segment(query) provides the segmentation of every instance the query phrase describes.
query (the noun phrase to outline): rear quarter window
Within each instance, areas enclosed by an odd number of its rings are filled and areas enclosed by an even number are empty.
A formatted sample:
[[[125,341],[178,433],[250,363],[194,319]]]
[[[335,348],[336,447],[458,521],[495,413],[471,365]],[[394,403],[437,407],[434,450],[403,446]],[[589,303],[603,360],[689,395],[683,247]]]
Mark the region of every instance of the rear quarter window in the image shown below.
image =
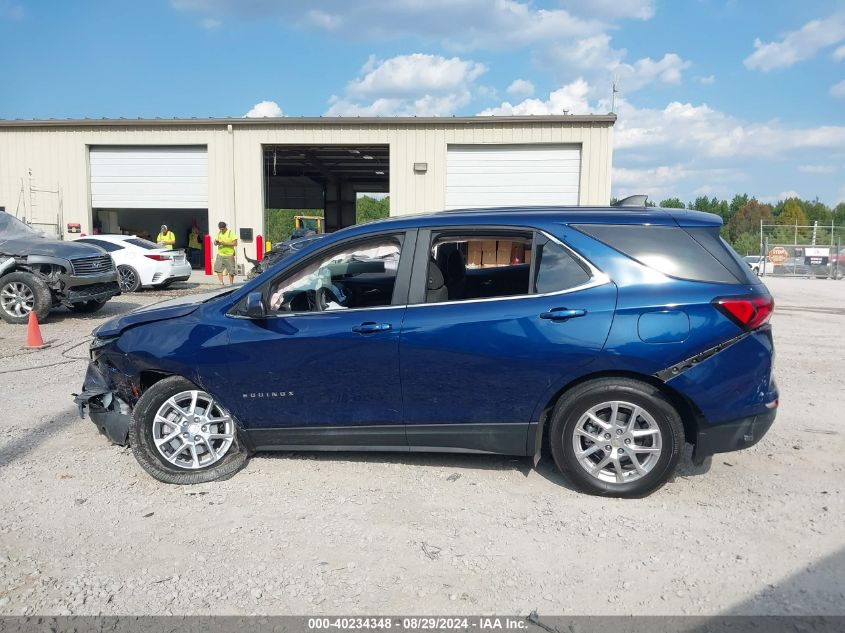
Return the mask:
[[[676,226],[612,225],[575,225],[574,228],[600,241],[633,259],[668,276],[695,281],[723,283],[759,283],[753,273],[719,236],[718,227],[699,227],[686,229]]]

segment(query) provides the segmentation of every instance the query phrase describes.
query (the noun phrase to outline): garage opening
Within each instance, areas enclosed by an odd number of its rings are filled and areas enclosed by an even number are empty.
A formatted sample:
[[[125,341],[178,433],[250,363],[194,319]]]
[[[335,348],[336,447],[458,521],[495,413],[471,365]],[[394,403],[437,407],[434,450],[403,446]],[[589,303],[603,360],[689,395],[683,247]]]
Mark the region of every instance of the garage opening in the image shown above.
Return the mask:
[[[290,239],[295,234],[331,232],[362,221],[386,216],[388,206],[385,197],[389,192],[389,145],[264,145],[264,193],[266,238],[273,244]]]
[[[89,153],[92,209],[92,225],[94,234],[111,234],[134,235],[154,242],[162,224],[166,224],[176,237],[175,248],[186,249],[191,242],[191,234],[196,228],[198,244],[202,247],[204,237],[209,231],[208,204],[208,171],[207,150],[205,146],[91,146]],[[203,261],[201,250],[192,253],[192,266],[200,268]]]

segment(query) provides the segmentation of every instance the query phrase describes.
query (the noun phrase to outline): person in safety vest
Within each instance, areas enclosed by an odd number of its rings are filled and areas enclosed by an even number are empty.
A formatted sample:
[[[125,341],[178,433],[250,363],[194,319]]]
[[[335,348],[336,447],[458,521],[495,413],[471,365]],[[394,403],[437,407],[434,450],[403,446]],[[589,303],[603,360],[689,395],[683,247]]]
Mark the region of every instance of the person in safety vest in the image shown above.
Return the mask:
[[[160,248],[173,249],[175,242],[175,236],[173,232],[168,229],[167,225],[161,225],[161,229],[160,232],[156,238],[156,242]]]
[[[200,240],[199,232],[197,226],[193,226],[188,236],[188,243],[187,248],[188,258],[193,268],[199,268],[202,257],[202,246]]]
[[[238,242],[234,233],[228,229],[226,223],[222,221],[218,224],[219,231],[216,236],[214,243],[218,248],[218,253],[215,261],[214,270],[220,281],[221,285],[225,285],[224,278],[224,273],[228,274],[230,282],[233,285],[236,272],[235,252]]]

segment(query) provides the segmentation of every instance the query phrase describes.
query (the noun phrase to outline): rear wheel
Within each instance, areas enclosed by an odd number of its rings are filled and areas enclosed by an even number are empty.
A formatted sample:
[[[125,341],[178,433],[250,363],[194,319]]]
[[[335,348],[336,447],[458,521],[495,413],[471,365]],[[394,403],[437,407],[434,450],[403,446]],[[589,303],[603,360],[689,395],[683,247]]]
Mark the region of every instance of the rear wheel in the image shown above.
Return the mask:
[[[555,409],[550,430],[550,441],[554,458],[559,469],[584,492],[605,496],[642,497],[663,485],[671,476],[681,455],[684,439],[684,429],[678,412],[657,388],[649,384],[625,378],[595,380],[579,386],[561,400]]]
[[[130,266],[126,265],[121,265],[117,267],[119,285],[122,292],[129,293],[137,291],[140,288],[141,284],[140,276],[136,270]]]
[[[20,271],[7,274],[0,279],[0,316],[4,321],[14,324],[26,324],[30,313],[34,311],[39,321],[44,319],[48,314],[52,306],[52,296],[49,288],[44,281],[32,273]]]
[[[108,300],[88,300],[86,301],[78,302],[71,304],[71,309],[76,312],[81,313],[93,313],[98,311],[104,307],[107,301]]]
[[[245,465],[249,455],[238,437],[237,426],[231,416],[213,397],[182,377],[174,376],[157,382],[142,395],[134,409],[130,429],[130,443],[137,461],[151,476],[166,483],[177,484],[193,484],[207,482],[231,476]]]

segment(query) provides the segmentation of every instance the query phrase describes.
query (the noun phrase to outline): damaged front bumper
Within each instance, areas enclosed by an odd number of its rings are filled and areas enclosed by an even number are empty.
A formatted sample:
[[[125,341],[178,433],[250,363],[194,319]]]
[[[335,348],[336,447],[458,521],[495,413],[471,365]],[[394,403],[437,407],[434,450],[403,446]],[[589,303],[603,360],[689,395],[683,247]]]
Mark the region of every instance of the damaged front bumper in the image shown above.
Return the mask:
[[[112,442],[119,445],[127,445],[129,428],[131,421],[131,407],[116,391],[108,374],[95,359],[89,363],[84,381],[82,393],[75,394],[74,402],[78,405],[81,418],[85,418],[86,408],[91,419],[102,433]]]

